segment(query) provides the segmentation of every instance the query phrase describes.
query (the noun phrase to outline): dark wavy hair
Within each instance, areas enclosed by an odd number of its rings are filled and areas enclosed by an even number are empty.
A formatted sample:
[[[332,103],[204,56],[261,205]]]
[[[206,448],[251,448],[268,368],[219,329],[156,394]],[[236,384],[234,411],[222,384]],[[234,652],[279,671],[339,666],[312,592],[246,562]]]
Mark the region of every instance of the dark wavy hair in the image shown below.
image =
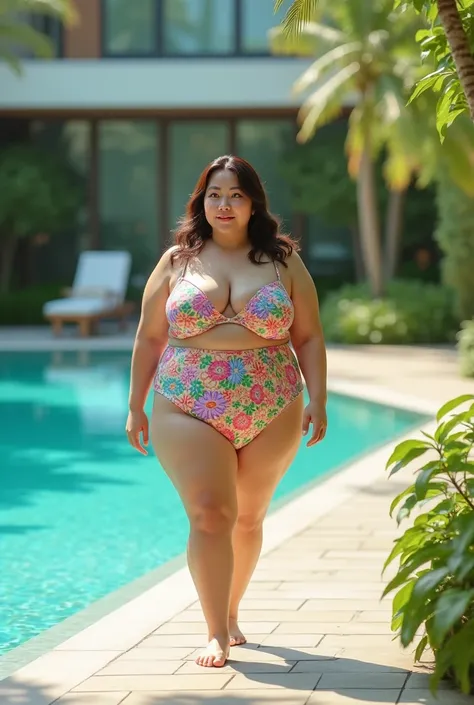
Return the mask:
[[[179,248],[172,253],[172,262],[176,259],[188,261],[199,254],[205,243],[212,235],[212,229],[205,216],[204,199],[210,178],[215,172],[226,169],[235,173],[242,191],[251,199],[254,212],[248,224],[248,234],[251,246],[248,259],[255,264],[263,264],[262,257],[266,256],[272,261],[277,261],[287,266],[285,260],[293,251],[299,249],[295,240],[289,236],[281,233],[279,220],[269,212],[267,197],[262,183],[257,173],[250,163],[240,157],[226,155],[216,159],[204,169],[187,204],[185,215],[180,221],[175,232],[175,242]]]

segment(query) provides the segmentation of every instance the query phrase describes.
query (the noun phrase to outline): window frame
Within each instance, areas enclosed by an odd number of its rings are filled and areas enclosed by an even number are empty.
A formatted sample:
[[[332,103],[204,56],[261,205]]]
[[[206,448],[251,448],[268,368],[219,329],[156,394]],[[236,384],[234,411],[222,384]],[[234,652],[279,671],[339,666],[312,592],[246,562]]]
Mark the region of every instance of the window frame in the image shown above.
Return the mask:
[[[107,46],[108,10],[108,0],[100,0],[101,4],[101,57],[109,59],[130,59],[145,58],[181,60],[194,59],[208,60],[219,59],[232,59],[239,58],[246,59],[271,57],[276,60],[289,57],[274,55],[269,51],[246,52],[244,48],[243,28],[244,24],[244,6],[242,0],[232,0],[233,6],[232,10],[234,22],[234,33],[232,50],[228,52],[202,53],[197,52],[189,53],[173,53],[165,51],[164,18],[165,9],[164,4],[165,0],[154,0],[154,47],[152,51],[116,53],[109,50]],[[131,2],[140,0],[130,0]]]

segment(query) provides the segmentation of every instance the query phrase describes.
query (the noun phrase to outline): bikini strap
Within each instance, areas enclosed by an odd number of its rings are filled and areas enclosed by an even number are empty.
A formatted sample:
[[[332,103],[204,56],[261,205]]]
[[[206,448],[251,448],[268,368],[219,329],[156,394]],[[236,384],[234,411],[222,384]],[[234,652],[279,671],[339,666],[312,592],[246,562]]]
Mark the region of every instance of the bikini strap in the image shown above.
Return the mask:
[[[281,277],[280,273],[276,260],[273,260],[276,272],[278,282],[279,281],[281,281]]]
[[[188,264],[188,259],[186,259],[185,262],[184,267],[181,274],[180,273],[179,280],[183,280],[185,276]]]

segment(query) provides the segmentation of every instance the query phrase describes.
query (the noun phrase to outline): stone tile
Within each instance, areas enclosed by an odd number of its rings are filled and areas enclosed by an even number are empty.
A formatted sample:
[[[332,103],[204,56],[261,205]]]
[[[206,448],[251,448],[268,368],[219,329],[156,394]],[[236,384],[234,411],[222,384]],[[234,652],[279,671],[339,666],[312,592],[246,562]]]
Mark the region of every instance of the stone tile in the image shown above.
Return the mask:
[[[282,579],[266,580],[258,579],[254,575],[249,585],[249,589],[256,589],[270,591],[278,589]]]
[[[375,623],[386,622],[391,623],[392,612],[391,608],[386,606],[382,609],[378,610],[364,610],[357,613],[354,617],[354,622],[361,622],[366,623],[377,622]]]
[[[282,552],[292,555],[294,551],[300,551],[313,550],[320,551],[326,549],[332,549],[341,548],[347,550],[357,550],[361,545],[363,540],[359,538],[349,538],[345,536],[338,537],[334,536],[325,537],[316,535],[309,537],[299,537],[296,539],[292,539],[284,543],[281,549],[277,549],[276,553],[280,556]]]
[[[319,633],[300,633],[282,634],[270,635],[264,638],[262,642],[261,641],[262,646],[289,647],[293,648],[302,647],[317,647],[324,637],[324,634]]]
[[[401,690],[404,685],[407,678],[407,673],[380,673],[368,671],[361,672],[324,674],[318,683],[317,690],[328,690],[337,691],[341,689],[371,689],[375,690],[392,689],[396,689]]]
[[[241,607],[242,611],[249,610],[297,610],[304,604],[305,600],[301,599],[282,598],[278,599],[246,599],[244,598],[241,603]]]
[[[367,648],[368,650],[382,648],[390,648],[390,646],[393,642],[393,635],[373,635],[369,634],[347,635],[333,635],[332,634],[324,636],[323,645],[325,646],[343,649],[347,649],[356,648],[360,649]],[[399,648],[398,647],[398,642],[393,643]]]
[[[53,650],[31,662],[0,683],[0,704],[5,705],[48,705],[63,696],[76,685],[93,674],[113,660],[120,653],[113,651],[59,651]]]
[[[150,649],[168,647],[195,647],[204,646],[206,641],[201,634],[175,634],[173,635],[167,634],[157,635],[149,636],[139,643],[138,643],[136,648],[141,649]]]
[[[334,692],[316,690],[311,696],[305,705],[395,705],[401,689],[387,690],[353,689],[338,689]]]
[[[354,580],[350,581],[342,581],[332,576],[330,580],[317,581],[318,580],[293,582],[281,582],[279,587],[275,592],[277,596],[283,592],[294,591],[309,592],[313,593],[320,592],[322,595],[314,594],[309,595],[312,597],[327,596],[327,594],[337,596],[344,595],[359,597],[359,593],[363,593],[363,599],[366,599],[366,593],[371,593],[369,597],[375,596],[378,600],[383,592],[384,581],[368,582],[366,577],[366,582],[358,582]],[[350,584],[347,585],[343,584],[346,582]]]
[[[473,695],[467,695],[448,689],[439,691],[436,695],[436,697],[431,694],[429,690],[415,689],[411,689],[402,691],[399,703],[405,705],[473,705],[474,699]]]
[[[150,660],[166,660],[177,661],[187,658],[195,649],[190,647],[186,648],[150,648],[146,649],[144,648],[136,647],[124,653],[117,661],[135,659],[143,661]]]
[[[285,661],[281,660],[277,661],[260,662],[257,655],[256,660],[247,662],[233,661],[229,661],[227,665],[220,669],[210,669],[209,674],[225,674],[229,673],[234,675],[238,673],[271,673],[280,674],[289,672],[295,664],[295,662]],[[185,661],[179,670],[179,675],[184,674],[197,675],[202,674],[203,670],[198,664],[193,661]]]
[[[140,693],[132,693],[124,700],[123,705],[250,705],[258,705],[265,703],[283,705],[304,705],[308,699],[308,691],[302,690],[268,689],[237,691],[230,689],[216,692],[208,691],[198,692],[194,691]]]
[[[262,689],[276,689],[281,688],[299,690],[310,692],[315,688],[320,678],[319,674],[290,674],[251,674],[253,675],[242,674],[236,675],[229,684],[229,688],[233,690]]]
[[[322,660],[333,659],[338,653],[338,649],[330,649],[319,647],[314,648],[306,647],[293,648],[289,647],[276,647],[268,646],[256,647],[252,645],[247,645],[242,647],[233,647],[231,651],[231,660],[237,662],[270,662],[312,660]],[[197,649],[184,660],[194,660],[199,654],[201,650]]]
[[[349,649],[342,649],[337,651],[339,658],[349,659],[379,666],[392,666],[401,668],[409,671],[416,670],[413,660],[413,654],[406,651],[394,644],[392,648],[380,648],[371,649],[367,648]]]
[[[360,589],[355,585],[335,585],[331,584],[327,585],[322,584],[318,585],[303,585],[298,588],[291,589],[284,582],[279,589],[273,593],[279,596],[291,598],[301,597],[307,599],[325,599],[370,600],[379,601],[382,595],[383,588],[379,586],[374,587],[372,586],[368,589]],[[260,593],[253,593],[251,598],[260,598],[265,599],[268,597]]]
[[[122,658],[113,662],[95,674],[98,676],[133,675],[172,675],[183,665],[183,661],[165,661],[128,659]]]
[[[350,610],[354,612],[359,611],[383,611],[386,613],[389,611],[388,602],[381,603],[378,599],[348,599],[342,598],[331,599],[308,599],[301,608],[301,611],[322,611],[326,609],[335,611],[344,610]]]
[[[228,674],[211,675],[204,673],[200,675],[150,675],[94,676],[85,681],[75,688],[74,692],[148,691],[208,690],[221,689],[231,680],[232,676]]]
[[[366,559],[375,560],[382,562],[387,558],[387,552],[383,550],[365,550],[363,551],[359,550],[355,551],[345,550],[331,550],[326,553],[324,558],[332,559],[357,559],[359,562]]]
[[[275,637],[280,634],[292,634],[296,633],[303,634],[311,634],[316,633],[328,635],[332,634],[337,635],[382,635],[393,636],[388,619],[385,623],[376,623],[348,622],[344,623],[306,622],[285,622],[280,624],[272,633]]]
[[[320,611],[312,612],[308,611],[278,610],[260,610],[250,611],[242,610],[240,613],[242,624],[255,619],[257,623],[272,622],[270,623],[297,622],[332,622],[350,622],[357,612],[349,610],[343,611]],[[264,628],[261,633],[264,633]]]
[[[268,580],[282,580],[289,574],[277,567],[277,568],[260,570],[257,568],[252,581],[258,585]],[[319,570],[316,573],[309,570],[296,570],[291,573],[292,580],[298,581],[315,580],[316,575],[320,578],[325,576],[329,577],[333,574],[331,571]]]
[[[417,689],[430,690],[430,679],[431,673],[411,673],[407,682],[405,686],[405,690],[413,689]],[[442,690],[451,689],[450,684],[446,681],[441,681],[439,685],[439,689]]]
[[[373,662],[368,662],[355,659],[345,658],[337,658],[337,659],[321,661],[322,660],[305,660],[297,662],[291,672],[298,673],[313,672],[326,674],[363,673],[401,673],[406,676],[409,672],[408,669],[404,669],[398,666],[374,664]]]
[[[121,704],[128,694],[128,692],[124,692],[102,693],[101,692],[87,693],[68,693],[55,702],[54,705],[121,705]],[[32,705],[32,703],[25,703],[25,705]]]
[[[207,625],[203,622],[184,622],[172,621],[163,625],[152,634],[155,635],[173,635],[192,634],[207,635]],[[257,634],[270,634],[279,626],[279,621],[258,622],[248,621],[240,621],[239,623],[241,628],[246,635]]]

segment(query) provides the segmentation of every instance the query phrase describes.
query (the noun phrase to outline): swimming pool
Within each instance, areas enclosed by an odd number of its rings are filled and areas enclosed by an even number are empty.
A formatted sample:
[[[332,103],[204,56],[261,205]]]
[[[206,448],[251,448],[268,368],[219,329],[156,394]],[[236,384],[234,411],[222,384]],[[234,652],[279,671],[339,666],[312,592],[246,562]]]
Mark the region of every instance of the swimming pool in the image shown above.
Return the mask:
[[[0,354],[0,654],[7,651],[74,614],[95,601],[181,554],[185,548],[188,523],[173,487],[153,457],[142,457],[129,447],[123,431],[126,417],[130,358],[128,353],[34,353]],[[328,405],[329,427],[325,443],[310,450],[302,444],[292,468],[278,488],[274,504],[354,458],[421,422],[420,415],[337,395],[330,395]]]

